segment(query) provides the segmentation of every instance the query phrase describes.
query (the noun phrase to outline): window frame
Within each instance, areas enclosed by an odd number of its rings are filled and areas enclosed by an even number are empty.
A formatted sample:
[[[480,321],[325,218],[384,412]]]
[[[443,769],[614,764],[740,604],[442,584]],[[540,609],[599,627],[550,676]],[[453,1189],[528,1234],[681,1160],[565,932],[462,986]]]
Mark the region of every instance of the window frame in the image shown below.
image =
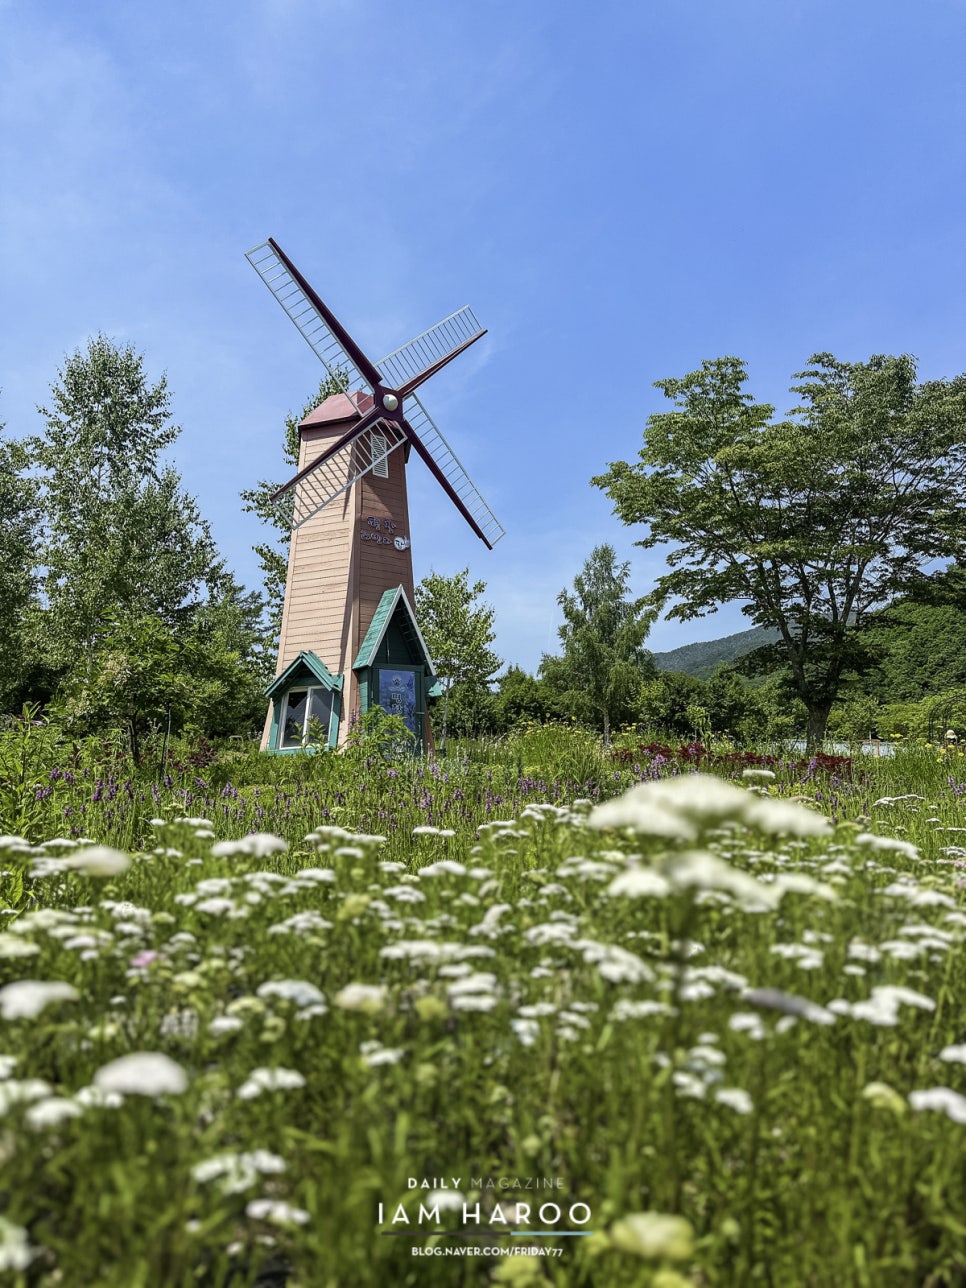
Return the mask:
[[[333,717],[338,718],[337,707],[338,691],[323,684],[293,684],[281,697],[277,720],[276,751],[286,753],[292,753],[314,747],[329,750],[333,744]],[[312,700],[310,695],[315,691],[321,691],[329,695],[329,719],[324,743],[313,743],[308,741],[308,731],[311,715]],[[288,715],[290,697],[294,693],[304,693],[306,697],[305,714],[303,720],[301,741],[297,744],[286,745],[286,723]]]

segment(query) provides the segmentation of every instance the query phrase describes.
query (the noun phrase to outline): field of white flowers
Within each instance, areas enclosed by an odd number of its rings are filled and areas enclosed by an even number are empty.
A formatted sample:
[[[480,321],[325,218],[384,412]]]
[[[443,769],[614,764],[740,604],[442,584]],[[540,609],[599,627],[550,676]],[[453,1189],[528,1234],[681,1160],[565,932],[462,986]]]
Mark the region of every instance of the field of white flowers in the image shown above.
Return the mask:
[[[382,837],[323,823],[300,840],[260,831],[231,840],[209,818],[162,810],[138,853],[73,839],[0,838],[0,1283],[85,1288],[510,1284],[681,1287],[743,1284],[938,1288],[966,1283],[966,911],[962,888],[966,823],[958,786],[875,797],[858,819],[813,788],[796,792],[762,768],[725,778],[670,766],[610,800],[540,803],[464,828],[424,824]]]

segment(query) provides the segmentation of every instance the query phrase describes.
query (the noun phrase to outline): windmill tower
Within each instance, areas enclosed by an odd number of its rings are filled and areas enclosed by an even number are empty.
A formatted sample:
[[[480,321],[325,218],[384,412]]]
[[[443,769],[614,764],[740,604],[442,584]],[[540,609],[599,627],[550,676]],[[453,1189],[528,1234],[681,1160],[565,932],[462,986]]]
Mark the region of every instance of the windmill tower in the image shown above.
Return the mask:
[[[293,520],[276,677],[265,693],[271,700],[261,747],[271,752],[294,752],[321,730],[321,741],[332,748],[346,739],[352,717],[378,706],[402,717],[422,748],[429,740],[428,707],[435,682],[432,662],[415,619],[406,469],[413,448],[480,539],[491,549],[504,532],[415,394],[421,384],[485,334],[469,308],[462,309],[374,365],[275,242],[271,238],[246,256],[335,381],[347,383],[346,392],[331,395],[301,421],[299,471],[275,496],[294,490]]]

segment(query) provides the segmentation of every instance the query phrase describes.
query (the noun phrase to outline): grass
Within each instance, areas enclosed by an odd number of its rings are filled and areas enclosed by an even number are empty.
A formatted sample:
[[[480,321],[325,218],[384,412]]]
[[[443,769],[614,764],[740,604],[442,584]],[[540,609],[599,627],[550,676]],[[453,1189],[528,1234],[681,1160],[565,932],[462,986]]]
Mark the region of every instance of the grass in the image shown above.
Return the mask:
[[[503,744],[431,762],[393,762],[359,744],[345,756],[272,760],[240,754],[185,766],[166,783],[132,772],[111,747],[70,746],[40,727],[9,735],[5,831],[0,881],[0,1283],[68,1286],[520,1284],[529,1285],[957,1285],[966,1282],[966,1058],[963,882],[966,760],[923,747],[830,768],[777,756],[766,778],[741,778],[748,758],[643,751],[635,738],[617,756],[577,730],[529,730]],[[685,794],[630,806],[632,825],[608,826],[605,804],[636,785]],[[112,1063],[139,1051],[168,1057],[128,1076]],[[27,979],[70,986],[60,998],[8,987]],[[827,832],[769,813],[793,801]],[[534,1227],[589,1232],[588,1237],[505,1237]],[[699,768],[733,784],[720,808]],[[91,854],[80,835],[122,852]]]

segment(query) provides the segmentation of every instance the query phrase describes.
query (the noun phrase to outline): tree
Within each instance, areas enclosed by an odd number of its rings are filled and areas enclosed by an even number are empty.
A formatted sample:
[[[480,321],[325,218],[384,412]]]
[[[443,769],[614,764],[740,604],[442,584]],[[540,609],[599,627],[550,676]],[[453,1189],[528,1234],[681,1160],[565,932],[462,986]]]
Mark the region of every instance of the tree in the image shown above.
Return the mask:
[[[649,416],[638,463],[616,462],[593,483],[607,491],[624,523],[648,525],[641,547],[670,543],[669,567],[648,599],[683,620],[701,616],[723,603],[740,602],[755,624],[778,629],[780,639],[750,656],[764,670],[783,662],[795,692],[807,709],[807,740],[810,750],[822,743],[831,706],[850,673],[861,672],[871,660],[863,630],[869,615],[901,595],[916,592],[929,582],[929,564],[966,553],[966,377],[917,383],[914,359],[873,355],[866,363],[845,363],[819,353],[792,388],[804,401],[783,421],[773,422],[773,407],[755,402],[742,390],[747,378],[744,364],[733,356],[709,361],[685,377],[656,382],[676,409]]]
[[[222,574],[212,536],[193,499],[182,492],[178,473],[158,459],[181,431],[171,423],[170,398],[164,376],[152,386],[144,373],[142,357],[129,345],[120,348],[101,334],[68,358],[51,390],[51,407],[39,409],[47,421],[47,434],[27,440],[33,464],[38,467],[44,530],[40,553],[46,602],[44,629],[47,651],[56,665],[69,672],[88,669],[103,637],[119,622],[154,616],[169,629],[187,623],[201,601],[204,586]]]
[[[95,730],[121,726],[127,728],[133,757],[137,763],[144,736],[153,723],[157,728],[167,723],[177,731],[189,724],[209,735],[254,734],[264,717],[264,677],[257,648],[262,602],[258,593],[245,593],[226,572],[187,624],[179,627],[148,611],[126,610],[103,622],[94,652],[85,668],[75,670],[62,684],[56,707],[67,727]]]
[[[495,714],[500,728],[505,731],[525,722],[543,722],[557,714],[545,683],[516,666],[511,665],[499,679],[495,705]]]
[[[35,482],[24,474],[29,461],[24,445],[15,441],[0,441],[0,619],[4,623],[0,636],[0,704],[7,706],[19,695],[29,668],[29,650],[26,642],[34,599],[38,514]]]
[[[450,696],[454,685],[458,684],[465,689],[488,689],[488,683],[503,664],[490,647],[495,640],[493,607],[479,601],[486,588],[485,582],[478,581],[470,585],[468,581],[469,568],[465,568],[449,577],[431,571],[415,588],[416,616],[439,679],[443,682],[444,698],[441,743],[445,744]]]
[[[48,431],[27,441],[31,462],[35,467],[44,523],[40,549],[45,603],[37,611],[44,651],[58,672],[53,697],[62,714],[79,730],[124,724],[135,756],[146,728],[169,717],[226,733],[251,726],[255,692],[264,682],[257,652],[260,597],[245,594],[225,568],[195,501],[183,491],[177,471],[160,458],[181,431],[171,423],[170,398],[164,377],[152,384],[145,375],[143,359],[130,345],[120,347],[101,335],[67,358],[52,389],[49,407],[41,409]]]
[[[692,738],[695,733],[690,713],[703,704],[706,697],[706,683],[700,679],[687,673],[671,671],[660,671],[643,683],[639,707],[641,719],[648,725],[662,731],[665,735]]]
[[[558,598],[565,620],[558,632],[563,644],[563,656],[542,658],[541,676],[577,716],[601,725],[605,743],[609,741],[611,724],[637,718],[642,682],[654,673],[653,663],[643,644],[656,614],[640,599],[629,599],[629,563],[617,564],[615,548],[605,543],[595,548],[574,581],[574,591],[562,590]]]
[[[258,557],[263,576],[263,590],[266,606],[265,651],[272,654],[277,653],[280,636],[295,493],[294,489],[273,500],[273,495],[282,483],[260,480],[255,487],[241,492],[245,512],[256,514],[260,520],[276,530],[280,534],[270,541],[257,544],[252,548]],[[282,450],[283,460],[293,473],[297,471],[300,457],[299,422],[329,396],[348,389],[348,376],[332,377],[327,375],[321,382],[317,391],[306,403],[299,415],[290,412],[285,419]]]

